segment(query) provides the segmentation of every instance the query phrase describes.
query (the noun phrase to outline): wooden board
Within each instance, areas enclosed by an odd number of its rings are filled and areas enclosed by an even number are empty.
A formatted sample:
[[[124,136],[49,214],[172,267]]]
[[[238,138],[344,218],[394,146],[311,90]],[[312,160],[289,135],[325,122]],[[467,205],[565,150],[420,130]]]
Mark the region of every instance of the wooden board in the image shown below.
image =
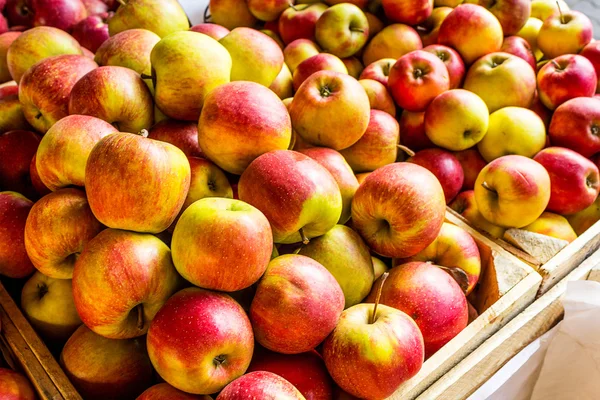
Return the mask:
[[[394,400],[414,399],[475,349],[488,338],[534,301],[536,294],[541,283],[541,277],[534,269],[509,253],[500,246],[452,215],[448,213],[446,220],[461,227],[471,234],[478,244],[481,254],[483,271],[479,286],[469,299],[478,311],[480,315],[459,334],[424,363],[422,368],[417,375],[403,384],[390,398]]]
[[[25,318],[2,284],[0,284],[0,312],[2,339],[10,349],[13,357],[31,381],[42,400],[81,400],[81,397],[74,388],[53,356]]]
[[[600,282],[600,250],[597,250],[594,254],[582,263],[532,304],[522,313],[516,317],[458,364],[438,381],[432,385],[417,398],[421,400],[447,399],[456,400],[465,399],[470,395],[493,375],[507,362],[525,347],[552,327],[562,318],[564,311],[560,300],[565,291],[568,281],[592,279]]]

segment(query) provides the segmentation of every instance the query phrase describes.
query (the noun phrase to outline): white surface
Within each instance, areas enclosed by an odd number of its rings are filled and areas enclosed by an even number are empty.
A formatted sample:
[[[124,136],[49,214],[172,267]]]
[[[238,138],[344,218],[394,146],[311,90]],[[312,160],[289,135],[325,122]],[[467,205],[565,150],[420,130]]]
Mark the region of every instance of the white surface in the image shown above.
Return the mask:
[[[563,301],[566,316],[557,326],[525,348],[504,366],[487,382],[471,396],[468,400],[576,400],[595,400],[600,398],[600,283],[591,281],[569,281]]]
[[[208,0],[178,0],[186,12],[189,18],[193,25],[199,24],[204,22],[203,20],[204,10],[208,4]]]

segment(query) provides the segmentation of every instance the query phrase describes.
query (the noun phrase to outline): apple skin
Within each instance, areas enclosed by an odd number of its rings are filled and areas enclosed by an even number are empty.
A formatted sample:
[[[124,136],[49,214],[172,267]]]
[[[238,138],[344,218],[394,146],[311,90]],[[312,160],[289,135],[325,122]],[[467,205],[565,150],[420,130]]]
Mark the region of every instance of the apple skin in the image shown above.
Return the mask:
[[[587,98],[583,97],[573,99],[566,102],[557,108],[553,115],[549,130],[549,135],[551,143],[555,146],[559,146],[569,148],[581,154],[585,157],[590,157],[600,151],[600,99],[596,98]]]
[[[123,31],[139,28],[150,30],[163,38],[174,32],[185,31],[190,27],[188,18],[184,10],[177,0],[131,0],[125,4],[121,4],[117,9],[114,16],[108,22],[110,35],[113,36]]]
[[[507,36],[513,35],[519,32],[531,16],[531,0],[502,0],[498,1],[492,0],[466,0],[465,3],[477,4],[486,8],[497,18],[501,25],[504,35]]]
[[[50,278],[38,271],[25,283],[21,295],[21,309],[38,334],[51,342],[64,343],[82,323],[74,304],[71,280]]]
[[[380,168],[370,174],[359,187],[355,195],[352,206],[352,218],[354,227],[373,251],[383,256],[401,258],[415,255],[426,247],[437,237],[445,217],[445,201],[442,187],[436,177],[425,168],[411,163],[395,163]],[[401,221],[420,221],[408,225]],[[381,228],[388,225],[388,229]]]
[[[250,309],[250,317],[257,342],[267,349],[285,354],[297,354],[312,350],[333,331],[344,308],[344,294],[334,276],[318,262],[306,256],[290,254],[277,257],[271,261],[263,277],[258,283],[257,290]]]
[[[83,324],[74,332],[65,345],[60,355],[60,363],[67,376],[77,390],[85,399],[96,400],[108,399],[127,400],[134,398],[141,393],[153,383],[153,370],[142,338],[123,340],[109,339],[96,334]]]
[[[329,172],[335,180],[339,187],[342,198],[342,210],[338,224],[344,224],[349,220],[351,215],[351,205],[353,197],[359,185],[352,169],[345,159],[342,154],[332,149],[319,147],[310,148],[299,150],[299,152],[315,160]]]
[[[36,27],[23,33],[16,38],[10,46],[7,53],[7,63],[12,79],[19,83],[24,73],[32,66],[43,59],[53,56],[65,54],[75,54],[79,55],[83,54],[79,43],[71,36],[67,33],[59,29],[51,27]]]
[[[69,115],[69,97],[76,82],[89,72],[97,68],[97,63],[82,55],[62,55],[48,58],[36,64],[23,74],[19,87],[19,99],[23,106],[23,112],[28,122],[38,131],[43,134],[53,125],[61,119]]]
[[[241,27],[232,30],[228,35],[222,38],[219,42],[230,53],[232,61],[231,76],[231,81],[245,80],[246,81],[252,81],[263,85],[269,87],[275,79],[281,69],[284,62],[284,57],[281,49],[277,43],[271,38],[263,33],[250,28]]]
[[[255,371],[238,378],[225,387],[221,393],[217,396],[216,400],[239,400],[245,398],[249,398],[265,400],[305,400],[305,397],[288,381],[276,374],[265,371]]]
[[[559,5],[562,12],[570,10],[569,6],[565,1],[561,0],[531,0],[531,17],[544,21],[549,17],[559,11]]]
[[[534,70],[530,68],[526,61],[521,58],[508,53],[497,52],[489,54],[479,59],[470,67],[465,79],[463,88],[476,94],[483,99],[491,113],[504,107],[530,107],[534,100],[536,87],[536,76]],[[497,95],[501,92],[502,96]]]
[[[363,87],[353,78],[348,75],[333,71],[319,71],[310,76],[300,87],[296,93],[289,110],[294,130],[308,142],[312,144],[340,150],[350,147],[362,137],[368,126],[370,106],[369,99]]]
[[[29,0],[27,5],[32,18],[33,26],[51,26],[69,32],[71,31],[72,27],[82,20],[87,17],[87,11],[82,1],[78,0]]]
[[[598,196],[600,187],[600,178],[598,168],[593,162],[572,150],[559,147],[549,147],[539,152],[533,159],[538,162],[547,170],[550,176],[551,188],[550,200],[547,207],[548,211],[564,215],[574,214],[592,205]]]
[[[289,68],[291,73],[293,74],[300,63],[309,58],[320,53],[320,49],[316,43],[308,39],[296,39],[285,47],[283,51],[285,63]]]
[[[434,174],[443,187],[445,199],[448,205],[452,200],[460,191],[463,185],[464,179],[464,173],[461,165],[453,154],[441,149],[433,148],[420,151],[406,161],[412,163],[422,166]]]
[[[544,212],[538,219],[531,224],[521,228],[524,230],[541,234],[568,241],[569,243],[576,239],[577,235],[567,219],[560,215],[549,212]]]
[[[213,22],[230,30],[240,27],[252,27],[256,25],[258,21],[256,17],[251,13],[248,7],[247,1],[243,0],[209,0],[212,23]]]
[[[56,279],[71,279],[77,258],[83,250],[85,245],[104,229],[101,223],[94,217],[89,206],[84,191],[73,188],[65,188],[52,193],[45,196],[33,205],[26,223],[24,236],[26,251],[31,261],[38,270],[48,277]]]
[[[207,35],[218,41],[225,36],[230,33],[230,30],[223,26],[219,25],[215,23],[201,23],[190,27],[189,30]]]
[[[532,159],[518,155],[508,155],[496,159],[490,163],[482,170],[477,179],[474,190],[477,207],[484,218],[496,225],[507,228],[518,228],[528,225],[536,220],[547,207],[551,195],[550,176],[544,167]]]
[[[383,85],[387,88],[389,78],[389,74],[392,68],[396,61],[396,59],[390,58],[384,58],[376,61],[366,66],[364,70],[360,73],[359,79],[362,80],[369,79],[377,81]]]
[[[284,63],[279,73],[276,78],[273,82],[269,87],[281,100],[285,99],[293,96],[293,78],[288,66]]]
[[[3,11],[8,21],[8,25],[12,27],[17,27],[22,30],[26,30],[32,27],[32,16],[28,9],[26,0],[6,0],[5,2],[6,4]]]
[[[182,212],[195,202],[206,197],[210,197],[233,198],[232,188],[224,172],[211,162],[205,159],[196,157],[188,157],[191,173],[190,187],[181,211]]]
[[[572,10],[562,10],[562,13],[556,12],[546,19],[540,29],[537,40],[538,46],[546,58],[550,59],[558,57],[562,55],[579,53],[593,38],[593,25],[589,18],[581,12]]]
[[[581,50],[580,55],[585,57],[591,62],[594,67],[597,77],[600,76],[600,41],[592,41]],[[596,91],[596,93],[600,93],[600,80],[598,80]],[[0,35],[0,44],[3,38]]]
[[[175,388],[167,383],[162,383],[152,386],[147,389],[140,395],[135,400],[212,400],[211,396],[205,395],[195,395],[183,392]]]
[[[23,111],[23,108],[18,98],[18,93],[9,93],[16,89],[9,88],[11,89],[3,88],[0,100],[0,133],[16,130],[34,131],[25,118]]]
[[[433,0],[382,0],[382,6],[386,16],[391,21],[415,26],[422,23],[430,16],[433,10]]]
[[[396,107],[394,102],[386,87],[381,82],[371,79],[361,79],[359,82],[365,90],[369,99],[371,111],[382,111],[388,114],[394,119],[396,115]],[[367,130],[363,136],[368,132],[369,128]],[[371,119],[374,116],[371,113]]]
[[[567,219],[578,236],[582,234],[599,220],[600,220],[600,195],[591,206],[577,213],[567,216]]]
[[[428,52],[417,50],[403,56],[396,61],[389,74],[388,87],[395,101],[399,107],[409,111],[416,112],[424,111],[433,99],[450,88],[450,83],[448,71],[444,63],[436,56]]]
[[[334,380],[346,393],[339,391],[337,399],[353,399],[360,398],[383,399],[391,395],[405,381],[416,375],[422,366],[424,355],[423,337],[414,321],[402,311],[380,304],[377,309],[376,318],[372,324],[370,320],[373,313],[373,304],[358,304],[344,311],[336,328],[323,343],[323,355],[327,368]]]
[[[554,110],[562,104],[571,99],[579,97],[591,97],[595,94],[597,85],[597,77],[593,64],[586,58],[580,55],[569,54],[555,58],[546,64],[539,70],[537,78],[539,98],[548,109]]]
[[[455,89],[461,87],[466,73],[465,66],[460,55],[453,49],[444,45],[432,44],[424,48],[423,51],[429,52],[437,56],[442,61],[443,61],[447,68],[450,82],[450,89]]]
[[[517,36],[508,36],[504,38],[502,46],[500,50],[502,52],[511,54],[521,58],[527,62],[532,68],[535,72],[537,69],[537,63],[536,58],[532,49],[528,42],[524,38]]]
[[[148,138],[169,143],[177,147],[188,157],[205,157],[198,143],[198,132],[197,123],[194,122],[182,121],[171,119],[166,119],[155,124],[149,131]]]
[[[488,130],[489,122],[489,111],[484,101],[474,93],[463,89],[453,89],[441,94],[430,104],[425,113],[425,131],[428,138],[436,145],[451,151],[460,151],[470,148],[482,140]]]
[[[40,142],[40,138],[35,132],[15,130],[0,134],[0,159],[2,159],[2,163],[0,163],[0,185],[3,189],[17,192],[31,198],[37,198],[36,192],[31,185],[29,166],[32,159],[35,155]]]
[[[9,47],[12,43],[22,32],[7,32],[0,34],[0,84],[13,80],[8,68],[7,59],[7,53]]]
[[[459,194],[449,206],[455,211],[462,216],[471,224],[476,228],[487,233],[496,238],[502,238],[506,229],[493,224],[484,218],[479,211],[476,204],[474,190],[468,190]]]
[[[114,14],[104,12],[106,13],[91,15],[82,20],[73,27],[72,34],[75,39],[79,42],[81,46],[88,49],[95,54],[97,50],[109,37],[107,20]]]
[[[407,25],[401,24],[393,24],[387,26],[380,32],[371,39],[369,43],[365,46],[363,54],[363,64],[366,66],[376,61],[386,58],[398,59],[404,55],[416,50],[422,49],[423,45],[420,37],[416,30]]]
[[[384,166],[395,162],[397,157],[400,129],[398,122],[393,117],[382,111],[371,109],[369,124],[366,131],[359,141],[348,148],[341,151],[341,153],[355,173],[366,172],[370,172]]]
[[[180,217],[174,230],[171,245],[174,265],[183,278],[198,287],[220,291],[231,292],[245,289],[260,279],[268,265],[273,247],[272,234],[269,222],[259,210],[250,205],[238,200],[219,198],[204,198],[190,205]],[[215,253],[223,256],[214,257]],[[225,254],[233,254],[226,258]]]
[[[290,117],[284,104],[272,91],[257,83],[240,81],[227,83],[215,89],[206,97],[198,125],[198,142],[204,154],[212,161],[224,170],[234,174],[241,174],[253,160],[265,153],[275,150],[286,150],[290,145],[292,127]]]
[[[7,400],[35,400],[38,398],[29,380],[23,375],[8,368],[0,368],[0,396]]]
[[[81,0],[85,7],[87,11],[87,15],[90,16],[96,15],[109,12],[112,7],[109,8],[109,3],[113,2],[113,0]]]
[[[492,113],[489,119],[489,127],[487,133],[477,145],[478,150],[484,159],[489,162],[502,156],[511,154],[516,155],[520,155],[531,158],[543,149],[546,145],[546,131],[544,123],[536,113],[528,109],[519,107],[504,107]]]
[[[380,303],[400,310],[412,317],[415,321],[423,335],[425,354],[425,359],[427,359],[463,330],[468,324],[468,309],[466,297],[457,283],[450,275],[438,267],[429,263],[416,261],[400,265],[391,269],[382,289]],[[373,290],[367,299],[367,302],[374,302],[376,294]],[[380,279],[374,284],[376,288],[379,283]]]
[[[500,51],[503,40],[503,33],[501,24],[492,13],[483,7],[472,4],[463,4],[456,7],[444,20],[440,28],[438,36],[438,43],[444,45],[451,47],[458,51],[466,65],[471,65],[474,61],[487,54]]]
[[[280,16],[278,22],[279,33],[283,41],[286,45],[298,39],[307,39],[315,41],[315,27],[318,19],[328,7],[325,3],[314,3],[312,4],[298,4],[293,7],[287,8]]]
[[[401,134],[400,139],[401,144],[402,144],[414,151],[419,151],[428,148],[436,147],[427,136],[425,130],[425,112],[412,112],[405,110],[403,110],[400,116],[399,121],[400,130]]]
[[[356,79],[359,79],[360,75],[363,71],[364,67],[359,59],[355,57],[350,57],[342,59],[342,61],[346,67],[349,75]]]
[[[52,192],[41,180],[36,165],[36,160],[37,158],[35,154],[32,159],[29,167],[31,183],[33,187],[39,196],[40,197],[44,196]]]
[[[374,272],[374,279],[376,280],[381,276],[382,276],[384,272],[388,271],[389,269],[386,263],[385,263],[380,259],[375,257],[371,257],[372,259],[373,266]]]
[[[429,262],[438,265],[450,268],[459,268],[467,274],[468,278],[468,284],[467,295],[472,292],[479,279],[481,272],[481,259],[479,249],[476,242],[470,234],[463,229],[455,225],[445,222],[442,226],[440,233],[436,239],[425,249],[416,255],[405,259],[394,260],[394,265],[399,265],[414,261]]]
[[[7,191],[2,191],[0,196],[0,274],[10,278],[23,278],[32,274],[36,270],[27,255],[24,240],[24,232],[27,217],[34,203],[18,193]]]
[[[85,186],[90,206],[95,216],[106,226],[117,229],[125,229],[139,232],[158,233],[167,229],[177,216],[185,200],[190,184],[190,165],[182,151],[170,144],[127,133],[114,133],[103,138],[95,145],[88,158],[85,174]],[[155,202],[148,202],[147,198],[152,198]]]
[[[482,169],[487,165],[487,163],[476,148],[472,148],[456,152],[455,151],[454,155],[461,165],[464,173],[464,179],[461,191],[469,190],[473,190],[477,177]]]
[[[112,125],[98,118],[80,115],[70,115],[55,123],[42,138],[36,156],[36,168],[42,182],[50,189],[54,191],[64,187],[73,186],[85,186],[85,170],[87,161],[92,150],[98,141],[109,134],[118,132]]]
[[[317,21],[315,27],[315,38],[323,50],[342,58],[350,57],[358,52],[366,43],[369,37],[369,26],[367,18],[361,9],[355,5],[350,3],[343,3],[333,5],[324,11]]]
[[[148,352],[154,368],[162,378],[177,389],[194,394],[213,394],[244,373],[250,364],[254,347],[254,337],[251,324],[242,307],[228,295],[197,288],[187,288],[173,295],[160,310],[152,322],[147,337]],[[218,313],[219,318],[213,318]]]
[[[294,91],[298,91],[302,83],[305,81],[314,73],[325,70],[339,72],[339,73],[348,74],[348,71],[346,66],[340,58],[332,54],[326,53],[320,53],[311,57],[310,57],[298,64],[293,74],[293,83]]]
[[[428,18],[419,25],[419,34],[423,42],[423,46],[428,46],[436,44],[438,39],[439,29],[443,21],[448,14],[454,10],[450,7],[435,7]]]

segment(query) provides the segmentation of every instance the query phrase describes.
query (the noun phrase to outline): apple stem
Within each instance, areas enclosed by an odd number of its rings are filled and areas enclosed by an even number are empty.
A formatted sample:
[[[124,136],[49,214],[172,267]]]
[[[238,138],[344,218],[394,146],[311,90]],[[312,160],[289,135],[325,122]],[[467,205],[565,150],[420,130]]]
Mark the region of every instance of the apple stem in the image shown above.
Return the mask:
[[[147,138],[149,134],[148,130],[144,129],[143,129],[137,134],[145,138]]]
[[[399,144],[398,143],[397,148],[405,152],[409,157],[413,157],[415,154],[416,153],[409,148],[403,145]]]
[[[126,6],[127,4],[125,0],[117,0],[118,3],[123,6]]]
[[[350,28],[350,31],[353,32],[357,32],[364,33],[364,29],[356,28]]]
[[[152,77],[153,76],[149,75],[143,73],[140,75],[142,79],[152,79]]]
[[[381,282],[378,288],[374,306],[372,316],[371,314],[370,324],[372,324],[376,321],[376,317],[377,309],[379,304],[382,291],[384,284],[386,280],[389,275],[389,272],[385,272],[381,277]]]
[[[556,1],[557,6],[559,11],[560,16],[561,24],[565,24],[564,17],[564,16],[562,12],[559,1]]]
[[[204,11],[203,18],[204,22],[206,23],[211,21],[211,16],[209,12],[209,5],[207,5]]]
[[[558,63],[554,59],[549,62],[557,69],[560,70],[562,70],[562,69]]]
[[[137,328],[141,330],[143,329],[144,325],[143,305],[144,304],[139,304],[137,307]]]
[[[301,235],[302,242],[304,245],[308,245],[310,241],[309,239],[305,234],[302,227],[301,229],[300,227],[299,231],[300,237]]]
[[[492,187],[490,187],[488,183],[484,181],[482,184],[482,188],[483,186],[486,190],[496,193],[496,189],[495,191]]]

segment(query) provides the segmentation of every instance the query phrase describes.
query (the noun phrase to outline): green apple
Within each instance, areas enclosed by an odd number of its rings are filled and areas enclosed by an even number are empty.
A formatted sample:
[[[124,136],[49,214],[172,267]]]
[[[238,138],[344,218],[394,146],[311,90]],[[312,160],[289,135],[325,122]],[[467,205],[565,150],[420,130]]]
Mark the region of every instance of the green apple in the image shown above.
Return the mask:
[[[328,52],[342,58],[350,57],[358,52],[366,43],[369,37],[369,24],[365,15],[361,9],[355,5],[350,3],[340,3],[332,6],[325,10],[318,20],[315,26],[315,36],[317,41],[324,51]]]
[[[188,18],[185,12],[177,0],[124,0],[116,11],[115,15],[110,18],[108,24],[110,37],[119,33],[131,29],[140,28],[149,30],[155,33],[162,38],[170,34],[175,32],[188,30],[190,26]]]
[[[94,60],[101,66],[119,66],[129,68],[140,74],[151,75],[151,68],[150,55],[153,48],[161,39],[158,35],[146,29],[130,29],[111,36],[101,45],[96,52]]]

